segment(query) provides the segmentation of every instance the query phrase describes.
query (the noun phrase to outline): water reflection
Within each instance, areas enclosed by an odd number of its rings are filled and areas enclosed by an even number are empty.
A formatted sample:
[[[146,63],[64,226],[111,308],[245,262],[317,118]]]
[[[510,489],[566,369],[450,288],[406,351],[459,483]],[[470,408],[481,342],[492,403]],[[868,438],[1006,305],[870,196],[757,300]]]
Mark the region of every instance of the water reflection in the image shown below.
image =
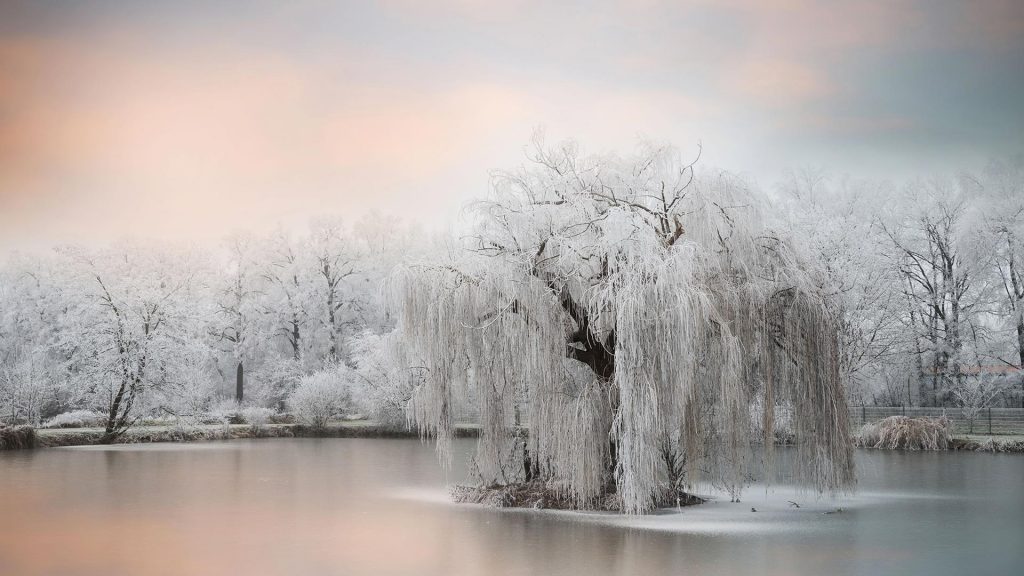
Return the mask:
[[[462,480],[471,443],[459,442],[454,469],[446,477],[430,447],[413,440],[323,439],[279,439],[205,444],[131,446],[102,449],[68,449],[0,454],[0,574],[23,576],[161,575],[504,574],[880,574],[884,573],[1009,574],[1024,564],[1020,545],[1024,540],[1024,456],[986,454],[859,452],[862,478],[858,495],[843,502],[843,514],[821,514],[837,504],[805,501],[799,510],[786,504],[793,494],[753,489],[743,504],[716,503],[671,514],[632,519],[603,515],[501,511],[445,503],[445,484]]]

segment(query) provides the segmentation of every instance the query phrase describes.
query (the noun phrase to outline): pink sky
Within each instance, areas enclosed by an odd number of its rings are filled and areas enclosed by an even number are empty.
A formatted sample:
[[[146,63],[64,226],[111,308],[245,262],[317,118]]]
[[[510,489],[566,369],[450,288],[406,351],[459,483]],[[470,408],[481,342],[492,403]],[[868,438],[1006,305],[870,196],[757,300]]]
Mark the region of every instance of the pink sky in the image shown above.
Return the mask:
[[[703,142],[706,165],[745,171],[767,187],[788,168],[815,166],[863,177],[894,178],[976,166],[990,156],[1021,151],[1024,120],[1019,103],[1024,97],[1024,9],[1012,0],[975,3],[968,9],[939,2],[612,2],[572,8],[526,1],[497,3],[466,0],[432,4],[401,1],[362,3],[177,3],[166,6],[97,1],[59,7],[11,2],[0,8],[0,248],[74,241],[103,242],[126,235],[209,242],[237,229],[263,230],[327,213],[353,218],[374,209],[435,224],[453,217],[466,199],[486,193],[489,171],[517,166],[534,129],[542,126],[551,139],[576,138],[588,150],[630,149],[640,136],[673,143],[690,154]]]

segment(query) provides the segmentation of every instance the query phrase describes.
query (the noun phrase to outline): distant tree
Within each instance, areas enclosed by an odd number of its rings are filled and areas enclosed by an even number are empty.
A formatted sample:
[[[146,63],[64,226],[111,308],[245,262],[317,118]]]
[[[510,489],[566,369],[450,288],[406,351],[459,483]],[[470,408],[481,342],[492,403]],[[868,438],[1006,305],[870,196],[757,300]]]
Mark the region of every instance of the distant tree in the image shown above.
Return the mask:
[[[295,240],[282,230],[272,236],[268,242],[261,274],[268,284],[266,293],[262,299],[264,312],[271,318],[274,333],[282,337],[285,341],[293,361],[298,362],[302,361],[306,345],[306,331],[310,316],[310,284],[304,254]]]
[[[992,374],[980,373],[976,375],[964,376],[952,383],[949,390],[956,403],[961,409],[963,416],[968,423],[970,433],[974,432],[975,424],[979,416],[986,408],[990,408],[996,400],[1012,385],[1012,381],[1003,374]]]
[[[15,254],[0,272],[0,419],[4,413],[12,420],[34,423],[54,415],[72,406],[80,400],[81,394],[72,376],[67,371],[71,348],[63,346],[66,310],[65,292],[70,287],[61,269],[50,255]]]
[[[322,324],[327,334],[328,346],[325,360],[329,362],[336,362],[340,357],[341,330],[344,314],[352,314],[357,305],[355,300],[345,284],[346,280],[356,274],[358,264],[355,243],[349,238],[340,222],[336,220],[321,219],[314,222],[311,228],[309,243],[315,262],[319,285],[315,289],[323,311]]]
[[[8,420],[13,423],[23,422],[37,427],[44,419],[44,409],[50,398],[51,382],[45,350],[37,348],[33,349],[23,346],[18,346],[9,351],[0,366],[0,408]]]
[[[402,341],[400,332],[394,331],[384,334],[378,334],[368,329],[350,339],[349,346],[353,352],[355,368],[353,372],[353,401],[377,420],[392,423],[404,423],[407,408],[412,397],[413,389],[422,384],[426,368],[425,363],[419,358],[412,355],[414,351]]]
[[[253,357],[258,346],[262,323],[259,305],[261,295],[258,284],[259,279],[259,266],[256,242],[250,235],[235,235],[228,240],[225,272],[214,280],[215,289],[216,315],[209,329],[215,343],[226,349],[232,361],[236,402],[242,402],[244,398],[245,360]]]
[[[977,319],[987,301],[990,253],[978,234],[977,217],[962,187],[949,181],[936,180],[926,183],[914,183],[905,190],[880,223],[891,242],[891,257],[902,278],[904,295],[908,304],[908,326],[918,334],[917,353],[922,384],[931,383],[923,396],[933,403],[941,403],[947,387],[960,385],[963,365],[978,362],[978,348],[984,335],[985,326]]]
[[[987,231],[991,235],[992,247],[992,259],[998,287],[996,291],[997,313],[1010,332],[1011,345],[1006,348],[1011,354],[1001,354],[999,350],[994,354],[996,363],[1015,366],[1024,371],[1024,157],[1010,159],[992,162],[979,179],[974,179]],[[1020,401],[1024,407],[1024,372],[1020,377]]]
[[[68,265],[73,266],[78,289],[69,305],[68,316],[74,323],[67,332],[70,343],[76,347],[76,368],[89,382],[91,395],[106,413],[103,441],[112,442],[136,422],[142,413],[138,408],[150,392],[165,385],[182,357],[182,347],[192,339],[201,337],[190,306],[194,303],[190,297],[192,275],[187,256],[170,250],[150,249],[129,245],[101,251],[67,250]]]
[[[903,367],[893,370],[898,361],[912,352],[912,342],[904,325],[905,308],[900,273],[886,256],[888,239],[873,222],[878,200],[888,191],[868,183],[842,179],[837,182],[819,171],[804,170],[790,174],[782,189],[789,202],[789,212],[793,227],[805,241],[814,258],[821,262],[832,297],[840,309],[841,367],[847,378],[847,391],[852,402],[864,404],[869,398],[876,402],[906,404],[913,402],[904,379],[910,376]],[[918,376],[912,375],[915,389]]]

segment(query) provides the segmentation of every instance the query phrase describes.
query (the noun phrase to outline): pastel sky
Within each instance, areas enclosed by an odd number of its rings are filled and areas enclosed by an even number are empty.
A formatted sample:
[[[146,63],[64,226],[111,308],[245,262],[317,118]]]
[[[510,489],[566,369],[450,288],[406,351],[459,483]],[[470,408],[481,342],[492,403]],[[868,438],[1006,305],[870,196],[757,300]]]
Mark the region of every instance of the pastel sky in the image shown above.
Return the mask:
[[[126,237],[211,241],[237,229],[263,230],[327,213],[353,218],[374,209],[429,223],[445,221],[469,198],[486,192],[490,170],[517,166],[534,129],[542,127],[551,139],[576,138],[588,151],[628,150],[642,137],[673,143],[689,154],[703,143],[703,165],[742,171],[767,188],[789,168],[817,167],[858,177],[900,179],[978,168],[987,158],[1024,151],[1024,3],[1019,0],[778,1],[774,2],[705,1],[556,2],[467,0],[354,2],[83,1],[63,2],[3,0],[0,4],[0,248]]]

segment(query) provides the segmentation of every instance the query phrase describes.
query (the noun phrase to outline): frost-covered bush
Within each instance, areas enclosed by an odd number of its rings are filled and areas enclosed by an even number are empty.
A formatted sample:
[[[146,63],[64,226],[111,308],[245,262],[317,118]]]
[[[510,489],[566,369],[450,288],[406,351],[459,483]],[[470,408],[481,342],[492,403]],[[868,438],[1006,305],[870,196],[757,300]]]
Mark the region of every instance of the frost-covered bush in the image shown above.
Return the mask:
[[[242,408],[238,403],[233,400],[224,400],[214,405],[213,405],[202,420],[202,423],[209,424],[244,424],[244,418],[242,414]]]
[[[75,410],[59,414],[44,422],[40,427],[49,429],[56,428],[77,428],[98,427],[103,426],[106,416],[98,412],[87,410]]]
[[[397,427],[407,425],[406,409],[412,396],[413,389],[423,381],[423,363],[402,340],[398,331],[380,335],[368,330],[348,340],[348,347],[352,350],[356,365],[352,381],[352,401],[356,408],[380,423]]]
[[[250,406],[241,409],[240,414],[243,420],[255,430],[261,430],[270,422],[275,413],[273,410],[263,407]]]
[[[246,397],[259,405],[269,406],[279,409],[283,409],[287,398],[295,390],[303,376],[309,372],[303,362],[288,358],[270,359],[263,363],[250,373],[249,380],[247,384]]]
[[[944,450],[948,448],[952,433],[951,421],[945,417],[940,418],[892,416],[878,422],[864,425],[856,438],[857,446],[887,449],[920,450]]]
[[[322,429],[335,416],[341,414],[348,405],[347,382],[347,370],[341,366],[316,372],[301,379],[299,385],[288,398],[287,403],[288,408],[298,423],[316,429]]]
[[[219,383],[211,366],[211,362],[202,349],[191,350],[180,362],[175,372],[169,375],[168,384],[160,392],[159,402],[168,407],[175,413],[186,417],[194,421],[203,414],[208,412],[217,400]]]
[[[0,451],[5,450],[11,450],[31,448],[35,447],[36,443],[36,437],[34,428],[26,425],[9,427],[9,426],[0,425]]]
[[[177,426],[179,422],[185,421],[187,424],[193,419],[189,418],[183,418],[177,415],[163,414],[158,415],[153,415],[142,418],[137,422],[138,425],[145,426]]]

